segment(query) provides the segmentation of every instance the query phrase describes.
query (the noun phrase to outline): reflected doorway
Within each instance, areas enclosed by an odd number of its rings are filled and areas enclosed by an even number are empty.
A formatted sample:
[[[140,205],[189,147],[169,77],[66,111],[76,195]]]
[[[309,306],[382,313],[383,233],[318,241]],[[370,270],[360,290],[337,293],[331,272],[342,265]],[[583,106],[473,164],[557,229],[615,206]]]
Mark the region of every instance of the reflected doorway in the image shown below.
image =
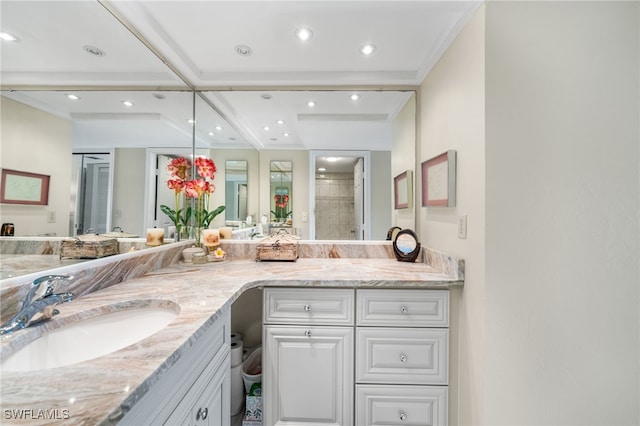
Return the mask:
[[[71,210],[69,219],[69,235],[74,236],[85,234],[99,234],[110,231],[111,218],[112,170],[112,158],[111,153],[74,153],[72,163],[72,182],[70,206]]]
[[[369,161],[369,152],[353,151],[338,151],[326,152],[312,152],[312,180],[311,184],[313,199],[311,238],[318,240],[363,240],[369,238],[370,231],[368,225],[369,214],[367,169],[366,165]]]

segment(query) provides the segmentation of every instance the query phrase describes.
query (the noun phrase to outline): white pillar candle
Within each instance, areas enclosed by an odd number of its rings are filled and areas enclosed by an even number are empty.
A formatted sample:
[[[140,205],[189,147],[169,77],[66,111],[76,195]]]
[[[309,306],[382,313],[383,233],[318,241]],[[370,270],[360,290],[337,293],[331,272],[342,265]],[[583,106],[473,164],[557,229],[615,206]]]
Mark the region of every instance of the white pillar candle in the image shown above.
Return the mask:
[[[220,233],[220,237],[224,239],[231,239],[232,237],[232,232],[233,228],[231,227],[223,227],[219,228]]]
[[[147,228],[147,233],[146,246],[159,246],[164,244],[164,228]]]
[[[220,233],[218,229],[204,229],[202,232],[202,239],[205,246],[210,248],[218,246],[220,241]]]

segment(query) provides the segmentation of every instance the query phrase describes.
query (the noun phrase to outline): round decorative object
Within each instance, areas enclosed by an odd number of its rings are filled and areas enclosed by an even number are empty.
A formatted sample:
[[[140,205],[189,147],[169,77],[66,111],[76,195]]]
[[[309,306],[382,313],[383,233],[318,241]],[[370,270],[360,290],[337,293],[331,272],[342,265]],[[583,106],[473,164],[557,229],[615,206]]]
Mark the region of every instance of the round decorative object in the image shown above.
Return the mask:
[[[397,234],[401,229],[400,227],[396,226],[389,228],[386,238],[386,240],[392,241],[393,240],[394,240]]]
[[[398,261],[415,262],[420,252],[420,244],[416,235],[415,232],[409,229],[404,229],[397,233],[393,241],[393,250]]]

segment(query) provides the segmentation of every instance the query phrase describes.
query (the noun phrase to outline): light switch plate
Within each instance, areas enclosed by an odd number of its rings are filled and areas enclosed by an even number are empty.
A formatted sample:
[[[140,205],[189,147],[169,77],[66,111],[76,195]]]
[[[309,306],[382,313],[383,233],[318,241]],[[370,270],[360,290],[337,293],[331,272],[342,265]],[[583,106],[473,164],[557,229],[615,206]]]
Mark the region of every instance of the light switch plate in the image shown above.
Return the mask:
[[[47,219],[48,223],[55,223],[56,221],[56,215],[55,211],[47,211]]]
[[[464,215],[458,217],[458,238],[461,239],[466,239],[467,237],[467,217],[468,216]]]

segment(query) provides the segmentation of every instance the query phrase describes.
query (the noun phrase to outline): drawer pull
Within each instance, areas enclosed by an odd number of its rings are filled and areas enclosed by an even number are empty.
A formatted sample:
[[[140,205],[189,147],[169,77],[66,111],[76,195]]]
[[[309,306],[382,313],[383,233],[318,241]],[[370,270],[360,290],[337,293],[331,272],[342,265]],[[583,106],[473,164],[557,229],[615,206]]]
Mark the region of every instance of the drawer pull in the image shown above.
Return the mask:
[[[306,330],[304,334],[305,334],[306,337],[311,337],[311,330]]]
[[[403,307],[402,305],[400,309],[402,313],[402,314],[406,314],[408,313],[408,309],[407,307],[403,305]]]
[[[400,356],[400,360],[402,363],[406,363],[408,359],[406,355],[405,354],[401,354]]]
[[[208,414],[208,408],[205,407],[203,410],[203,408],[199,408],[197,413],[196,416],[196,420],[204,420],[207,418]]]
[[[305,304],[304,307],[304,311],[309,312],[311,311],[311,306],[309,304]]]
[[[400,413],[400,417],[399,417],[401,421],[405,421],[407,419],[407,415],[404,413]]]

